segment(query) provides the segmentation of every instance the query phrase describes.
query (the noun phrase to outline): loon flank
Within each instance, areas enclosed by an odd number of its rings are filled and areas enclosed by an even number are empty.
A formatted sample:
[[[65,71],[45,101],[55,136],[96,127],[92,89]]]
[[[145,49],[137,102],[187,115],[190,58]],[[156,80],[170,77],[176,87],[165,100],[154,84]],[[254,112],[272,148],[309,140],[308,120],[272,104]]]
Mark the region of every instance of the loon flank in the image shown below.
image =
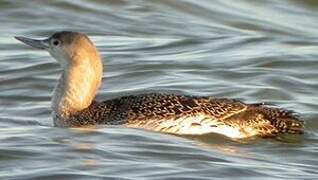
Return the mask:
[[[52,99],[52,111],[55,126],[64,127],[79,127],[92,126],[101,124],[112,125],[122,125],[127,127],[147,129],[147,130],[184,135],[196,135],[210,133],[218,133],[233,138],[245,138],[254,136],[267,137],[274,137],[280,134],[299,134],[303,133],[303,122],[296,117],[292,111],[274,107],[267,106],[263,104],[247,104],[237,100],[204,96],[194,96],[159,93],[153,93],[125,96],[100,102],[94,100],[97,91],[101,83],[103,70],[102,62],[98,51],[90,39],[83,33],[63,31],[55,33],[49,38],[42,40],[38,40],[22,37],[14,37],[24,43],[38,49],[46,50],[56,59],[63,69],[61,76],[55,88]]]

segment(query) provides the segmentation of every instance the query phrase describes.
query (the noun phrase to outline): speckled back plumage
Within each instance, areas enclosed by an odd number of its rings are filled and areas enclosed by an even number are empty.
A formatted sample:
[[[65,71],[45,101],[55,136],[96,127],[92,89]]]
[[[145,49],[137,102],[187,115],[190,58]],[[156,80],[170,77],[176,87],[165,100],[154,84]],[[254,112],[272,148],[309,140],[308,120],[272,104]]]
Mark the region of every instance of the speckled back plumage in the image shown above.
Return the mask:
[[[68,119],[69,126],[82,126],[103,124],[112,125],[122,125],[130,127],[141,128],[156,131],[177,134],[202,134],[214,132],[226,135],[231,137],[242,138],[256,135],[266,137],[271,137],[281,133],[288,133],[297,134],[302,133],[302,122],[295,117],[292,112],[278,108],[268,107],[264,105],[249,105],[237,100],[227,99],[218,99],[211,97],[178,95],[168,94],[145,94],[143,95],[134,95],[117,98],[98,103],[96,102],[89,107]]]

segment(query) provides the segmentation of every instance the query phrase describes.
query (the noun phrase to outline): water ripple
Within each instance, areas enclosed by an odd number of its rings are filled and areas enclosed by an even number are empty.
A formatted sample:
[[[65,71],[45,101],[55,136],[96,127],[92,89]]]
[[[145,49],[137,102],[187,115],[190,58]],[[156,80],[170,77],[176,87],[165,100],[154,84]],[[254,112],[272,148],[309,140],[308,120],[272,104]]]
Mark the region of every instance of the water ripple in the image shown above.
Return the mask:
[[[2,0],[0,4],[0,87],[0,177],[4,179],[233,179],[317,179],[318,113],[317,76],[317,11],[318,5],[315,1],[305,0],[228,1],[190,0],[171,1],[165,0],[138,0],[134,1],[118,0],[41,1],[37,0],[22,1],[16,0]],[[13,39],[13,35],[24,35],[36,37],[47,36],[58,30],[71,30],[86,32],[96,44],[101,53],[104,63],[104,71],[103,84],[98,95],[99,99],[150,91],[163,91],[237,98],[251,103],[266,102],[295,110],[306,123],[306,133],[302,136],[281,137],[280,141],[258,138],[236,141],[215,134],[180,137],[120,127],[98,127],[94,129],[63,129],[53,127],[50,112],[51,93],[61,70],[55,61],[46,53],[31,49]]]

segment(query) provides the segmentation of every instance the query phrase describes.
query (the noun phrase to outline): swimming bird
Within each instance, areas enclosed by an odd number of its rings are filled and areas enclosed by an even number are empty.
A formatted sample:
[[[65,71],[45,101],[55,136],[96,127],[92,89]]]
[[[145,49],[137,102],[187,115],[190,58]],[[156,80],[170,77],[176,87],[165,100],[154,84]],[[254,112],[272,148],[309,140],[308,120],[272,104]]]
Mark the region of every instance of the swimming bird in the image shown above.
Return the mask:
[[[32,39],[24,37],[15,37],[15,38],[32,47],[48,51],[57,61],[63,70],[53,93],[51,108],[55,126],[64,127],[83,127],[99,125],[103,124],[108,125],[122,125],[127,127],[138,128],[160,132],[183,135],[198,135],[210,133],[216,133],[233,138],[245,138],[254,136],[267,137],[275,137],[280,134],[299,134],[303,133],[303,123],[292,111],[263,104],[248,104],[235,99],[217,98],[209,96],[199,96],[183,95],[160,93],[152,93],[129,95],[103,101],[99,101],[95,100],[95,96],[101,83],[103,71],[103,66],[101,58],[97,49],[91,40],[84,33],[64,31],[54,33],[51,37],[41,40]]]

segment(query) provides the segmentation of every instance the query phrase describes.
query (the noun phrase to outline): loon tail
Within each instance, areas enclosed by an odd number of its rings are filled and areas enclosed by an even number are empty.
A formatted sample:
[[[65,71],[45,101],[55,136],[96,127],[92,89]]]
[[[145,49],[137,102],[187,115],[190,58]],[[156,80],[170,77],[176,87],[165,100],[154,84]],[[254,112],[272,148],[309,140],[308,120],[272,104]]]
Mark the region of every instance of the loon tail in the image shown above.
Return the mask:
[[[297,114],[293,111],[277,108],[262,106],[257,106],[259,107],[255,107],[258,112],[264,116],[264,118],[270,121],[271,126],[273,126],[275,130],[271,133],[276,134],[280,133],[295,134],[303,134],[304,130],[304,122],[298,118]]]

